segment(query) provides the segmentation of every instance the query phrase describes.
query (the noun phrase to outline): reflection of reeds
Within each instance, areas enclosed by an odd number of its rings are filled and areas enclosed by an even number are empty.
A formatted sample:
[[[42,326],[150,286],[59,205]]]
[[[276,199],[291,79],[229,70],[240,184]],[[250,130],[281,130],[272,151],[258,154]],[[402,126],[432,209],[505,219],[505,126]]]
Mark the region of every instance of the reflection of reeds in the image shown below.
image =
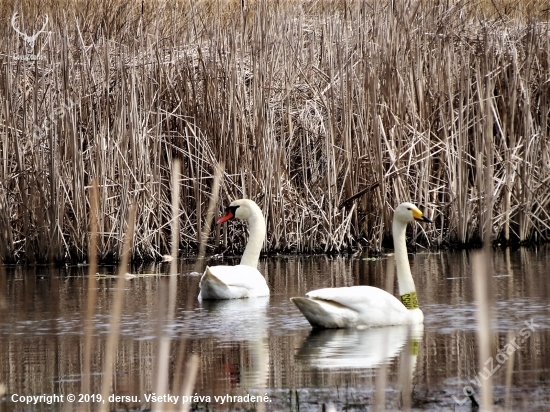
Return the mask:
[[[508,359],[506,365],[505,398],[504,411],[512,411],[512,396],[511,392],[512,386],[512,377],[514,366],[514,351],[508,355]],[[510,342],[514,337],[513,332],[509,331],[507,335],[507,342]]]
[[[30,31],[37,15],[49,14],[48,30],[37,38],[34,51],[41,59],[28,62],[24,42],[8,24],[0,25],[0,47],[7,56],[1,72],[0,185],[0,255],[6,260],[84,259],[88,252],[86,217],[90,206],[85,195],[91,176],[98,176],[100,211],[98,249],[99,259],[119,258],[125,218],[131,201],[139,206],[133,255],[137,259],[157,258],[170,250],[170,164],[176,157],[182,161],[182,199],[180,247],[195,251],[200,241],[215,164],[226,162],[220,193],[221,199],[254,198],[266,213],[268,229],[267,250],[334,251],[365,244],[379,248],[389,231],[390,207],[406,199],[436,210],[437,224],[426,232],[431,241],[467,243],[482,239],[483,158],[491,158],[494,218],[489,226],[494,236],[520,241],[549,238],[549,113],[547,64],[548,12],[543,1],[530,2],[528,7],[507,8],[500,2],[459,2],[450,7],[421,2],[392,7],[380,3],[368,8],[361,2],[325,1],[306,5],[302,2],[229,2],[133,2],[96,0],[88,3],[70,2],[63,8],[21,1],[20,10]],[[13,8],[1,7],[2,21],[10,21]]]

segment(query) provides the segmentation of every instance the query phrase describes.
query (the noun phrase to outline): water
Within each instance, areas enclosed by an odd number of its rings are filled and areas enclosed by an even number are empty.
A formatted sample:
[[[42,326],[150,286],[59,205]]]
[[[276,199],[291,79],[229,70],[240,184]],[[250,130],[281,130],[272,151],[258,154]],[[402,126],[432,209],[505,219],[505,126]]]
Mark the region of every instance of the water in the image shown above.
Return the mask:
[[[508,402],[513,410],[548,410],[550,406],[550,287],[546,278],[550,264],[550,247],[537,249],[495,250],[493,260],[494,271],[489,288],[493,306],[492,360],[487,360],[485,371],[479,367],[476,327],[476,310],[471,272],[471,252],[447,252],[410,255],[411,265],[425,322],[421,328],[394,327],[373,329],[313,331],[289,298],[303,295],[311,289],[365,284],[385,288],[388,257],[371,260],[366,257],[276,256],[260,260],[260,269],[266,276],[273,294],[268,298],[202,303],[196,299],[199,276],[193,273],[195,261],[179,261],[176,317],[171,325],[160,326],[158,299],[168,282],[168,264],[160,264],[133,268],[131,272],[146,274],[127,280],[112,394],[131,397],[112,408],[122,410],[152,407],[144,398],[155,392],[157,348],[157,338],[161,329],[173,339],[171,369],[173,374],[180,355],[181,341],[185,344],[184,354],[196,353],[200,358],[194,394],[211,399],[208,405],[202,401],[194,406],[200,410],[252,410],[256,406],[245,398],[233,398],[231,404],[226,396],[266,395],[265,410],[321,410],[332,404],[337,410],[373,410],[374,404],[382,399],[387,410],[402,409],[403,376],[413,373],[412,410],[470,411],[472,403],[465,395],[474,389],[478,402],[480,390],[475,383],[492,370],[495,406],[504,407],[506,400],[506,374],[510,368],[511,383]],[[88,292],[85,265],[52,270],[46,267],[5,267],[5,275],[0,274],[0,291],[6,299],[0,302],[0,391],[7,392],[0,400],[0,411],[31,410],[87,410],[91,405],[66,402],[25,405],[18,396],[64,395],[81,393],[84,347],[84,324]],[[104,356],[116,279],[101,276],[98,280],[91,382],[92,394],[100,394]],[[116,267],[101,267],[99,273],[116,274]]]

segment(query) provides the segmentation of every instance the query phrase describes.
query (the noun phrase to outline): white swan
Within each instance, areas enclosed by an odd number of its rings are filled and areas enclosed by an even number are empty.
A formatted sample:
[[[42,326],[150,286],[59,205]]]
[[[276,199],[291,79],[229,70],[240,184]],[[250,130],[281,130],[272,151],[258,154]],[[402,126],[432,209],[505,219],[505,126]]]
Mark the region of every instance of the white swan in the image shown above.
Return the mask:
[[[306,294],[307,297],[295,297],[291,299],[313,327],[330,328],[365,327],[423,323],[423,314],[418,305],[415,286],[411,273],[406,248],[406,224],[415,220],[432,223],[413,203],[404,202],[395,209],[392,226],[397,274],[399,289],[401,300],[381,289],[369,286],[358,286],[334,288],[326,288],[312,291]]]
[[[200,288],[199,299],[236,299],[252,297],[269,296],[269,289],[265,279],[257,269],[259,257],[266,232],[265,221],[261,210],[254,201],[247,199],[241,199],[233,202],[226,208],[226,212],[216,223],[220,224],[234,218],[248,221],[249,239],[241,260],[240,264],[235,266],[220,266],[206,267],[199,284]]]

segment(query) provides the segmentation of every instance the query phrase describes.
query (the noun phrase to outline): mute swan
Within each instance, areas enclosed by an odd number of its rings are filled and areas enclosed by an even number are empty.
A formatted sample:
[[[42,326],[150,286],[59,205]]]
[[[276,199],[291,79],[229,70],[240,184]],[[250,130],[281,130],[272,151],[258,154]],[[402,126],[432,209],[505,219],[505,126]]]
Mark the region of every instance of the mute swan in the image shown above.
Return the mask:
[[[313,327],[326,328],[371,327],[423,323],[423,314],[418,305],[416,291],[409,264],[406,246],[406,224],[415,220],[432,223],[413,203],[404,202],[395,209],[392,227],[399,292],[401,300],[381,289],[369,286],[359,286],[332,288],[326,288],[312,291],[306,294],[307,297],[295,297],[291,299]]]
[[[249,239],[239,265],[233,266],[220,266],[206,267],[199,284],[200,288],[199,299],[237,299],[251,297],[269,296],[269,289],[264,277],[257,269],[259,257],[264,239],[266,234],[265,221],[261,210],[256,203],[248,199],[241,199],[233,202],[227,207],[224,215],[217,221],[218,225],[234,218],[248,221],[249,233]]]

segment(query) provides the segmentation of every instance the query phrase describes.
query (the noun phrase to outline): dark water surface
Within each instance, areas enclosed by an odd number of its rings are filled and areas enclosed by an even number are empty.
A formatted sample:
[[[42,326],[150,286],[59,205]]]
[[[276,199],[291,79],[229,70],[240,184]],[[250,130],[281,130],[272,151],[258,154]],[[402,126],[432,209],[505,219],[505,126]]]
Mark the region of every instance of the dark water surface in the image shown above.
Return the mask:
[[[314,332],[289,298],[317,288],[359,285],[385,287],[388,256],[371,261],[365,257],[281,256],[262,259],[259,268],[268,280],[272,293],[269,298],[200,303],[196,298],[199,276],[193,273],[195,261],[181,261],[178,279],[176,318],[165,330],[172,339],[171,373],[176,369],[181,337],[185,337],[185,354],[196,353],[200,359],[194,394],[203,398],[193,406],[200,410],[247,410],[290,411],[350,410],[374,410],[375,402],[382,402],[387,410],[407,408],[407,397],[402,396],[404,378],[414,372],[411,405],[413,410],[469,411],[473,403],[465,394],[472,393],[479,402],[479,381],[492,374],[495,406],[519,411],[550,410],[550,287],[547,278],[550,272],[550,247],[537,249],[494,250],[493,271],[489,288],[493,306],[492,358],[487,360],[485,369],[480,370],[476,332],[476,309],[471,271],[471,252],[447,252],[410,255],[411,265],[425,319],[423,328],[396,327],[361,330],[333,330]],[[5,267],[5,274],[0,274],[0,305],[0,392],[6,392],[0,399],[0,411],[97,409],[85,403],[67,402],[67,394],[81,395],[84,348],[84,324],[88,292],[85,266],[60,269]],[[153,405],[145,400],[155,391],[159,325],[158,295],[169,282],[167,263],[133,268],[132,272],[146,274],[127,280],[112,395],[134,397],[110,406],[111,410],[145,410]],[[91,382],[92,394],[101,394],[103,362],[116,279],[99,277],[98,281]],[[22,403],[22,396],[55,395],[64,395],[63,402],[48,404],[43,399],[36,405]],[[263,404],[247,401],[246,394],[266,397]],[[115,274],[115,267],[101,267],[100,274]],[[185,310],[191,292],[191,310]],[[161,404],[161,410],[168,410],[168,404]],[[507,372],[511,385],[507,387]]]

